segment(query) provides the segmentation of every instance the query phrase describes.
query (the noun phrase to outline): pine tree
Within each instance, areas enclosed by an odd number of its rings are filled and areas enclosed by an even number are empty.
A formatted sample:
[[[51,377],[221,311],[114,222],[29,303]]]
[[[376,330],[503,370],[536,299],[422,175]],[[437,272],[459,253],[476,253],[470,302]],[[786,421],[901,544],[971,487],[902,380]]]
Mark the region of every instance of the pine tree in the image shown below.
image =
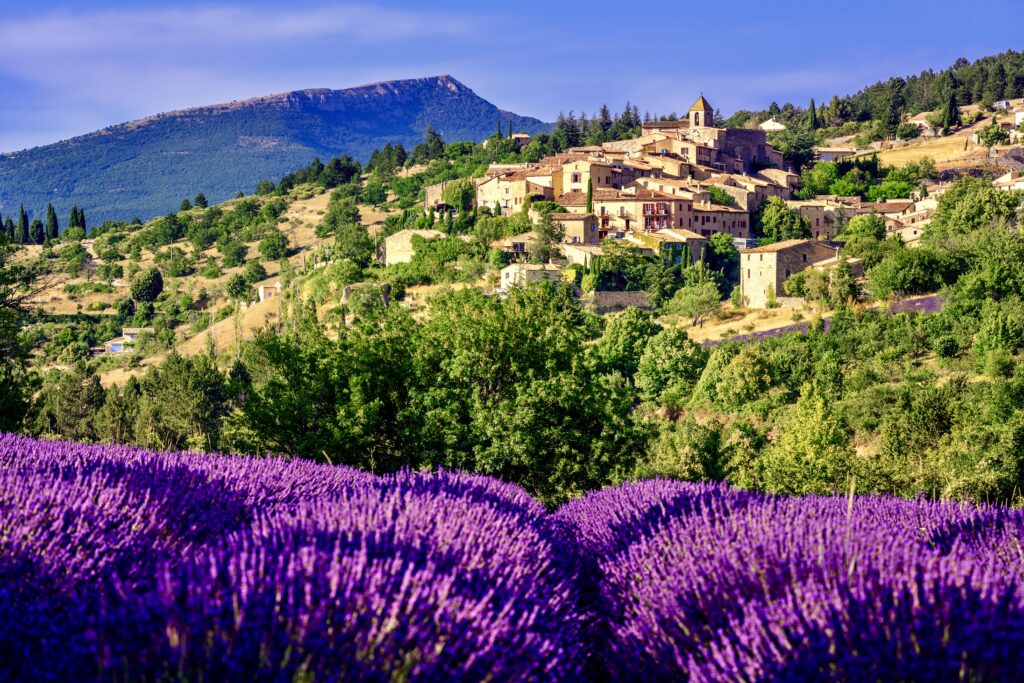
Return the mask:
[[[19,208],[19,216],[16,236],[15,239],[18,243],[25,244],[29,242],[29,220],[23,204]]]
[[[56,212],[52,204],[48,204],[47,208],[46,223],[46,237],[51,240],[56,240],[59,236],[59,225]]]
[[[208,208],[208,201],[203,192],[199,192],[195,197],[193,202],[194,206],[204,209]],[[322,169],[322,164],[321,169],[316,171],[316,176],[318,177]]]

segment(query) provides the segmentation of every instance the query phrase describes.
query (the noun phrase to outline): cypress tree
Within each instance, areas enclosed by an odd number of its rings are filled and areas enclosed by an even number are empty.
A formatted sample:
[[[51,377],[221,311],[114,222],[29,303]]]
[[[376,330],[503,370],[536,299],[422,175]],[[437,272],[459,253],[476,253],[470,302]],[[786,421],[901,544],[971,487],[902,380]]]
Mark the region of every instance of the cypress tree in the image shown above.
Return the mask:
[[[4,231],[6,235],[12,242],[15,238],[15,227],[14,222],[9,215],[5,220],[3,224]]]
[[[511,119],[508,122],[508,138],[511,139],[513,134],[512,123]]]
[[[46,237],[51,240],[56,240],[59,236],[59,225],[56,212],[52,204],[48,204],[46,219]]]
[[[87,232],[87,228],[85,215],[84,208],[78,208],[78,225],[82,230]]]
[[[19,210],[19,216],[17,228],[17,232],[15,237],[16,241],[22,244],[28,243],[29,237],[29,219],[22,203]]]
[[[961,120],[955,90],[951,89],[944,113],[943,118],[943,128],[951,128],[960,124]]]
[[[78,212],[77,205],[73,205],[70,211],[68,222],[68,228],[73,228],[80,227],[78,224]]]
[[[586,213],[593,213],[593,185],[592,178],[589,178],[587,183],[586,204]]]
[[[45,231],[43,222],[37,218],[32,220],[29,230],[29,239],[32,244],[42,244],[45,240]]]
[[[813,97],[810,102],[808,113],[808,120],[809,126],[812,130],[816,130],[819,126],[816,107]]]

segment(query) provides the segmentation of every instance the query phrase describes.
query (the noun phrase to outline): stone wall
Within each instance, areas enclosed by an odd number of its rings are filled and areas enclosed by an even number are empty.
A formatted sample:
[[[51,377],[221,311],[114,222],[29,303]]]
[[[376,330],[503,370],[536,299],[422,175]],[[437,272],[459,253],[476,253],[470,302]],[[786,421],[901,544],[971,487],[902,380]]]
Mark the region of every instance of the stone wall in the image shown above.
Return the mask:
[[[584,294],[581,298],[582,305],[589,310],[599,314],[603,314],[620,311],[632,306],[641,309],[650,310],[646,291],[596,291]]]

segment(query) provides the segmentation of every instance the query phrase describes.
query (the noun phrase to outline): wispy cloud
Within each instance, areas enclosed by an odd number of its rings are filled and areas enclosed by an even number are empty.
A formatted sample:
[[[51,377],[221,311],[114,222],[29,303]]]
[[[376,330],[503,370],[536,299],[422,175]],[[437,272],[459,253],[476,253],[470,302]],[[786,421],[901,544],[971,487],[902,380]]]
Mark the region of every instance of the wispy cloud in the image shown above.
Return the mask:
[[[3,22],[0,26],[0,55],[7,59],[17,59],[42,55],[77,54],[87,50],[105,53],[134,48],[151,50],[169,47],[177,49],[200,46],[206,49],[251,46],[257,41],[287,41],[333,37],[357,41],[390,40],[414,37],[465,35],[473,30],[473,21],[463,16],[438,12],[390,9],[363,5],[346,4],[308,8],[256,8],[220,5],[185,8],[129,9],[77,12],[65,9]]]

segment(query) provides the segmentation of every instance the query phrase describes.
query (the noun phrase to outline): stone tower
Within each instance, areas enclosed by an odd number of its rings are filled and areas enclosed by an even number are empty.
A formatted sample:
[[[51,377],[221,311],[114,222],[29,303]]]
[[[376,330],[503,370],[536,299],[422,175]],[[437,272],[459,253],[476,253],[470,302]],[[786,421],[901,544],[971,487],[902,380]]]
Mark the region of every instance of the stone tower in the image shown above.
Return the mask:
[[[689,110],[689,121],[691,127],[701,127],[713,125],[714,119],[714,109],[702,94],[699,98]]]

